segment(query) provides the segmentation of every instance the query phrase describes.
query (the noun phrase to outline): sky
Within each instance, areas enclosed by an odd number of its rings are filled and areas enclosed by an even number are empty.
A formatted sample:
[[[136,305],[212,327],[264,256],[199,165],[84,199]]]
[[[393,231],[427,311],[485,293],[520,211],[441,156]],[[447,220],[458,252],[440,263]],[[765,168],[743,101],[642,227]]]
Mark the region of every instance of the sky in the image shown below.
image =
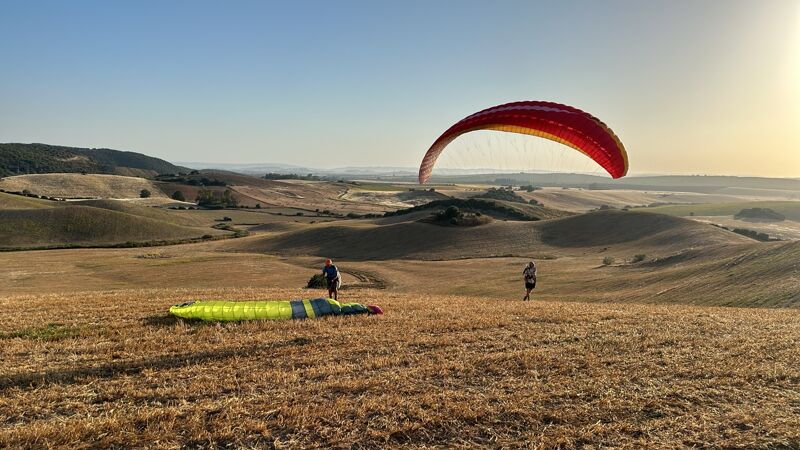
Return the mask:
[[[713,174],[800,177],[800,0],[597,1],[319,1],[74,1],[0,0],[0,142],[34,142],[83,147],[101,147],[135,151],[169,160],[227,163],[284,163],[323,168],[347,166],[417,166],[428,147],[449,125],[482,108],[516,100],[549,100],[576,106],[604,120],[619,136],[629,153],[630,173]],[[514,142],[503,137],[465,136],[451,150],[464,152],[487,143],[489,160],[464,158],[471,163],[487,167]],[[536,153],[538,144],[522,141]]]

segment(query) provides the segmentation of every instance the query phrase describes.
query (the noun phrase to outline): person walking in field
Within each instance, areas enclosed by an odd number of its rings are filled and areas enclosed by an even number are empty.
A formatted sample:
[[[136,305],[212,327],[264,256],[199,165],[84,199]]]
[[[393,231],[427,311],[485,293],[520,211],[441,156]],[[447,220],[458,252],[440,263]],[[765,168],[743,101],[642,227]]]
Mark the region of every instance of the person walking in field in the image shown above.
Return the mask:
[[[523,301],[527,301],[530,300],[530,295],[532,291],[536,286],[537,274],[537,270],[536,265],[534,261],[530,261],[523,270],[523,274],[526,292],[525,296],[523,297]]]
[[[341,279],[340,274],[337,267],[333,264],[331,259],[325,259],[325,265],[322,270],[322,272],[326,279],[328,288],[328,294],[329,298],[333,298],[334,300],[338,300],[338,291],[341,285]]]

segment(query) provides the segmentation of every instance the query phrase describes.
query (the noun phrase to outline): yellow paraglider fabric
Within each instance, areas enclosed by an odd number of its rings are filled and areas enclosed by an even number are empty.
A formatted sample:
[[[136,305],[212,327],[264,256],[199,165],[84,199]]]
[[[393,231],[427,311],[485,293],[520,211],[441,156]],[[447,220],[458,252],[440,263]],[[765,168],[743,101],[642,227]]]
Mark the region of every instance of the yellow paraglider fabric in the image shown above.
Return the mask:
[[[327,315],[354,314],[369,312],[365,306],[358,303],[340,303],[331,299],[319,298],[287,301],[204,301],[188,302],[170,307],[170,314],[186,319],[196,319],[210,321],[238,321],[263,319],[274,320],[312,318]]]

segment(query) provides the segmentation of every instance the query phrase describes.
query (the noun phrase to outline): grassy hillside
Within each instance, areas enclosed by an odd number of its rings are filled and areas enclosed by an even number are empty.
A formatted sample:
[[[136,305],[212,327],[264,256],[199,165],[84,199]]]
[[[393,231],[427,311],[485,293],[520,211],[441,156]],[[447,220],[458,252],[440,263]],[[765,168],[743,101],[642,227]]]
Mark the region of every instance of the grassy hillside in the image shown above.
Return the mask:
[[[208,225],[211,221],[203,217],[194,217],[187,214],[180,214],[175,211],[138,205],[128,201],[112,200],[104,199],[106,200],[88,200],[69,203],[72,204],[116,211],[141,217],[144,217],[183,226],[197,226]]]
[[[44,195],[49,197],[72,198],[139,198],[141,190],[146,189],[150,191],[152,197],[167,197],[153,182],[142,178],[112,175],[96,174],[53,173],[47,174],[23,175],[3,178],[0,182],[0,190],[21,192],[27,190],[36,195]]]
[[[0,341],[4,349],[4,364],[0,365],[0,417],[0,448],[83,447],[379,448],[410,447],[583,448],[797,448],[800,444],[800,415],[796,414],[800,373],[800,329],[795,311],[547,302],[528,303],[448,296],[393,294],[372,290],[350,292],[350,300],[380,304],[387,314],[375,317],[345,317],[291,322],[258,322],[212,326],[178,322],[165,313],[171,304],[198,299],[276,299],[306,297],[308,290],[234,289],[137,290],[5,297],[0,312]]]
[[[0,145],[0,176],[4,176],[24,174],[76,172],[115,174],[134,176],[150,176],[162,173],[173,173],[181,171],[188,171],[188,169],[176,166],[164,160],[133,152],[108,149],[98,149],[67,147],[42,144],[31,144],[7,143]]]
[[[197,238],[207,234],[220,234],[217,230],[206,228],[190,228],[159,220],[99,208],[84,206],[66,206],[56,208],[24,210],[0,210],[0,247],[7,248],[48,246],[101,245],[160,240],[175,240]]]
[[[691,215],[704,216],[731,216],[736,214],[743,209],[754,208],[769,208],[783,215],[789,220],[800,221],[800,201],[751,201],[747,202],[717,203],[707,203],[691,205],[669,205],[647,208],[648,211],[678,216],[687,216]]]
[[[706,246],[751,243],[750,239],[706,224],[659,214],[613,211],[605,211],[554,220],[537,222],[500,221],[476,227],[443,227],[417,221],[418,215],[413,215],[405,223],[391,220],[402,216],[370,222],[318,224],[295,231],[232,245],[244,251],[260,251],[283,254],[328,256],[336,258],[382,260],[398,258],[427,259],[451,259],[515,255],[542,254],[555,251],[568,254],[584,252],[586,248],[601,248],[613,245],[644,251],[670,252],[694,246]]]
[[[541,223],[538,228],[543,243],[557,247],[597,247],[623,244],[640,246],[644,248],[685,248],[718,244],[747,243],[751,240],[706,224],[702,224],[686,219],[656,213],[611,210],[594,212]]]
[[[0,210],[9,209],[34,209],[49,208],[57,205],[57,203],[52,201],[28,197],[20,195],[10,194],[0,192]]]
[[[451,206],[457,207],[466,211],[476,211],[500,219],[522,220],[533,221],[558,218],[568,216],[573,213],[556,210],[550,208],[517,202],[482,198],[471,198],[467,199],[448,198],[433,201],[409,208],[397,210],[386,214],[387,217],[400,216],[424,211],[433,213]]]

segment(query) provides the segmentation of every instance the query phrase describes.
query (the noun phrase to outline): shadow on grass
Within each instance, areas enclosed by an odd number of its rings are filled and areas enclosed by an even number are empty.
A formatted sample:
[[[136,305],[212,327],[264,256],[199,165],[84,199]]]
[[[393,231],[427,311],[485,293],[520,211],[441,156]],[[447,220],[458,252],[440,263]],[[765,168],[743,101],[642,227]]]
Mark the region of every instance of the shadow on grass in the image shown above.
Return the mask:
[[[166,314],[164,315],[155,315],[146,317],[142,320],[142,324],[146,326],[159,328],[164,327],[173,327],[179,323],[180,319],[175,316],[171,314]]]
[[[273,342],[246,347],[226,348],[171,355],[163,355],[135,360],[113,362],[105,364],[61,369],[48,370],[41,372],[30,372],[14,373],[0,377],[0,391],[12,388],[33,389],[50,384],[68,384],[79,383],[85,378],[111,378],[124,375],[137,375],[144,370],[153,369],[161,370],[178,368],[237,357],[252,356],[271,353],[279,349],[306,345],[314,341],[303,337],[299,337],[282,342]]]

